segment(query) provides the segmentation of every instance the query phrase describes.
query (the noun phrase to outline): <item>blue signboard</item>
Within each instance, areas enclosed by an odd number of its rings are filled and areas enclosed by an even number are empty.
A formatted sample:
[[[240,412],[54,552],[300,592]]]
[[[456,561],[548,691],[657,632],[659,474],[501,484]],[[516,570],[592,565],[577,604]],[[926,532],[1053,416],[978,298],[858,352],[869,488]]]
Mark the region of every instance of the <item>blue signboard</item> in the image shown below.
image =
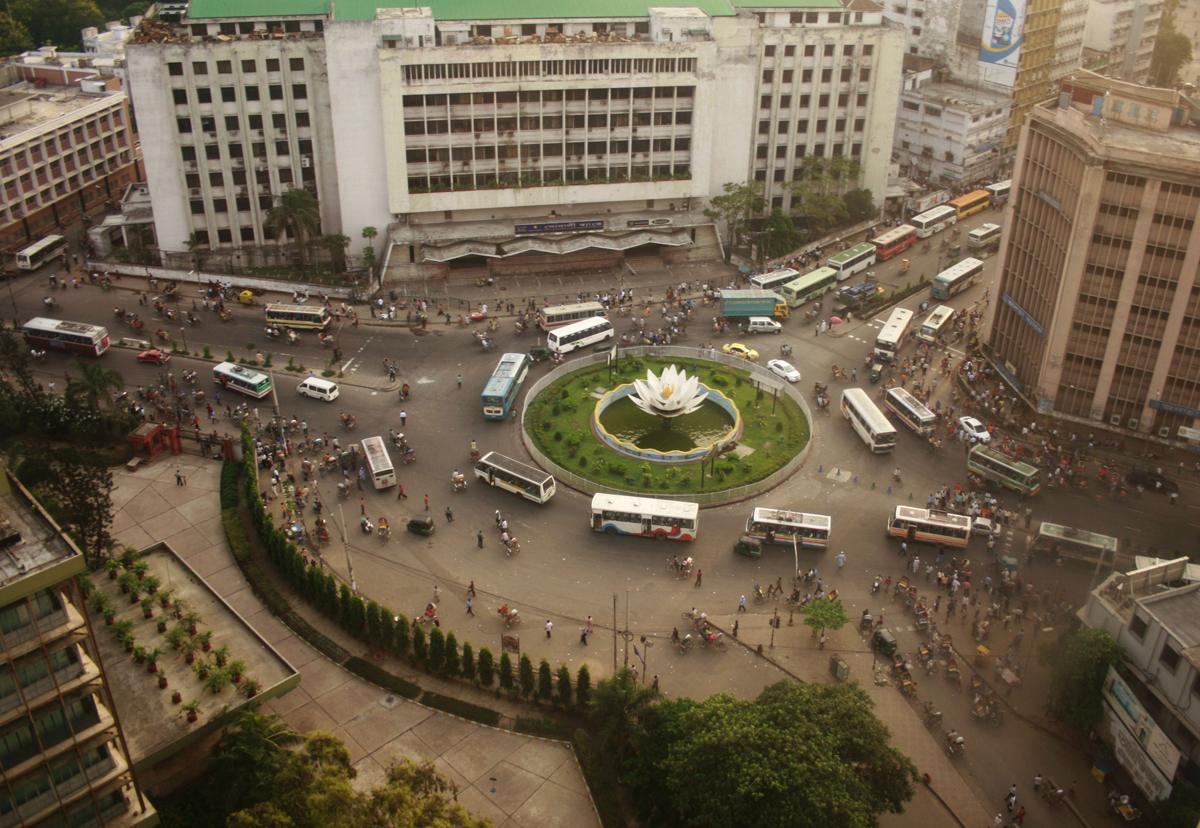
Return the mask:
[[[517,235],[566,232],[604,230],[605,224],[603,220],[583,220],[581,221],[566,221],[515,225],[514,230]]]
[[[1153,399],[1149,401],[1150,408],[1189,417],[1195,419],[1200,418],[1200,410],[1186,406],[1157,399]]]
[[[1028,325],[1041,337],[1045,335],[1043,326],[1029,313],[1006,292],[1002,294],[1002,301],[1011,309]]]

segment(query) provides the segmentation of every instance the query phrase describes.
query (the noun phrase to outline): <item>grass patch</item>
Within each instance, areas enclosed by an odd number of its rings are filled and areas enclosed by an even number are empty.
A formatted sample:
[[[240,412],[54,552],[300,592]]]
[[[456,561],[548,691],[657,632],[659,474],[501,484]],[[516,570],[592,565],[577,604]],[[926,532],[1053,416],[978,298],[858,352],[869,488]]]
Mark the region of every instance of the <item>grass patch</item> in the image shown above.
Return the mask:
[[[782,393],[774,402],[769,394],[760,395],[748,372],[707,361],[656,357],[623,358],[611,382],[607,365],[588,366],[555,381],[530,403],[525,427],[540,450],[555,463],[597,483],[622,489],[651,493],[717,491],[751,483],[772,474],[799,453],[810,439],[810,424],[797,403]],[[728,396],[740,410],[745,426],[741,444],[755,450],[743,458],[728,454],[706,465],[702,486],[700,464],[666,465],[649,463],[611,451],[592,436],[591,417],[597,401],[592,392],[599,389],[607,390],[673,364],[699,377],[702,383]]]
[[[562,740],[570,741],[575,730],[575,726],[547,718],[537,717],[525,717],[517,716],[514,726],[514,730],[531,735]]]
[[[421,687],[407,680],[393,674],[373,663],[356,656],[343,661],[342,666],[364,679],[402,697],[415,700],[421,693]]]
[[[424,705],[474,721],[491,726],[497,726],[500,720],[500,712],[455,698],[448,697],[426,690],[422,694],[419,700]]]

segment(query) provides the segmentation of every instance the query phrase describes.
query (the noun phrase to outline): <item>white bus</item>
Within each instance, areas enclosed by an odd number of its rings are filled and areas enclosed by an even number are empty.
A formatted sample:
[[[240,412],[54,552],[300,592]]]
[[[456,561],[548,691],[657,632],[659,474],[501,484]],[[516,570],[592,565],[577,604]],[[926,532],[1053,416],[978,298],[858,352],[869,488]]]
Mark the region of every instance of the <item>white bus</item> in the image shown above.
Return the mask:
[[[907,223],[916,228],[918,238],[926,238],[956,223],[958,216],[956,208],[944,203],[932,208],[910,219]]]
[[[31,348],[45,350],[60,350],[70,353],[97,356],[104,354],[110,346],[109,333],[105,327],[84,323],[36,317],[26,322],[21,329],[27,342]]]
[[[982,273],[984,266],[983,261],[972,257],[968,257],[943,271],[933,278],[930,284],[930,294],[933,299],[946,300],[971,286],[976,278]]]
[[[913,316],[913,311],[905,308],[897,307],[892,312],[877,336],[874,351],[875,357],[887,361],[895,360]]]
[[[899,418],[903,424],[916,433],[925,436],[932,435],[937,422],[937,416],[907,390],[901,387],[892,387],[885,392],[884,401],[885,406]]]
[[[699,504],[692,502],[654,499],[649,497],[615,495],[598,493],[593,496],[591,507],[591,526],[593,531],[614,534],[627,534],[664,540],[692,541],[696,538],[698,527]]]
[[[324,329],[329,325],[331,318],[328,308],[324,306],[311,306],[280,303],[266,305],[265,316],[267,323],[287,327],[307,329]]]
[[[843,281],[875,264],[877,257],[877,248],[870,242],[864,242],[829,257],[826,262],[827,266],[838,272],[838,281]]]
[[[580,303],[551,306],[542,309],[537,316],[537,323],[541,329],[545,331],[580,320],[607,315],[601,303],[593,301]]]
[[[397,481],[394,467],[382,437],[378,436],[373,436],[361,440],[362,450],[370,477],[376,489],[384,489],[396,485]]]
[[[831,529],[831,516],[805,513],[761,507],[755,507],[746,522],[745,533],[761,540],[778,544],[790,545],[794,542],[802,546],[825,549],[828,545]]]
[[[271,379],[267,374],[229,362],[223,362],[213,367],[213,378],[215,383],[225,388],[256,398],[262,398],[271,393],[272,384]]]
[[[890,452],[894,447],[898,436],[896,430],[880,409],[871,400],[867,392],[861,388],[848,388],[843,390],[841,400],[841,412],[874,454]]]
[[[970,538],[972,519],[965,515],[937,510],[931,510],[903,505],[898,505],[887,523],[887,533],[910,543],[916,542],[961,548],[966,548]]]
[[[776,291],[784,285],[800,276],[800,272],[790,268],[784,268],[753,276],[748,280],[756,288],[767,290]]]
[[[992,206],[996,206],[1004,203],[1010,195],[1011,187],[1011,179],[987,185],[985,189],[990,193]]]
[[[549,500],[555,494],[556,486],[553,476],[540,469],[494,452],[488,452],[475,462],[474,471],[476,477],[492,486],[516,493],[527,499],[540,504]]]
[[[933,309],[917,331],[917,338],[921,341],[931,345],[936,344],[943,333],[945,326],[952,320],[955,310],[945,305],[939,305]]]
[[[581,347],[613,338],[614,332],[611,322],[605,317],[595,317],[568,324],[548,332],[546,339],[548,348],[555,353],[564,354]]]
[[[1002,229],[1000,225],[988,222],[983,224],[969,232],[967,238],[967,245],[969,249],[990,250],[995,250],[999,248],[1001,233]]]
[[[37,269],[47,262],[57,257],[66,257],[68,245],[66,238],[61,235],[53,234],[45,237],[39,241],[17,252],[15,258],[17,269],[33,271]]]

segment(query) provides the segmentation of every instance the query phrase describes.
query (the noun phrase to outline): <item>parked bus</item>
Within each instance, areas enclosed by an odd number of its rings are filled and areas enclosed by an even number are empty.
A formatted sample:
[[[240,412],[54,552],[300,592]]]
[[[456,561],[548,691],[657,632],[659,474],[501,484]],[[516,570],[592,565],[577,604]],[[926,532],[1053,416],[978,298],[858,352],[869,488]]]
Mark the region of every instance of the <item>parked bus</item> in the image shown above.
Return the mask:
[[[972,257],[968,257],[941,272],[931,281],[930,290],[932,299],[947,300],[970,287],[983,270],[984,264],[981,260]]]
[[[99,356],[106,352],[110,344],[108,331],[104,327],[83,323],[36,317],[31,319],[22,326],[22,331],[27,342],[31,348],[43,350],[55,350],[84,355]]]
[[[798,307],[810,301],[818,299],[835,286],[838,280],[838,272],[831,267],[821,267],[803,275],[787,283],[780,289],[780,293],[790,307]]]
[[[831,517],[826,515],[812,514],[762,507],[755,507],[746,522],[745,529],[746,534],[767,542],[790,545],[794,542],[802,546],[822,549],[827,548],[831,532]]]
[[[898,505],[887,523],[887,533],[910,543],[918,542],[960,548],[966,548],[970,538],[972,519],[965,515],[937,510],[931,510],[903,505]]]
[[[602,304],[598,302],[583,302],[585,303],[569,304],[546,307],[538,313],[538,325],[544,331],[584,319],[605,316],[606,312]]]
[[[481,395],[483,417],[488,419],[503,420],[508,416],[528,374],[530,363],[528,355],[524,353],[505,353],[502,357],[486,384]]]
[[[985,223],[967,233],[967,245],[969,249],[998,251],[1000,243],[1002,227],[994,223]]]
[[[693,541],[698,533],[699,505],[694,502],[663,500],[640,496],[627,496],[597,493],[593,497],[591,507],[591,524],[593,531],[635,535],[663,540]]]
[[[914,432],[923,436],[931,435],[936,427],[937,416],[924,405],[904,387],[892,387],[885,392],[884,401],[885,406],[906,426]]]
[[[611,322],[605,317],[594,317],[565,325],[549,332],[546,338],[548,348],[555,353],[564,354],[581,347],[613,338],[614,332]]]
[[[871,400],[867,392],[861,388],[848,388],[843,390],[841,398],[841,412],[873,453],[886,453],[894,448],[897,436],[896,430],[880,409]]]
[[[874,265],[876,261],[876,246],[870,242],[863,242],[830,257],[826,262],[827,266],[837,271],[839,281],[844,280]]]
[[[69,243],[63,235],[53,234],[45,237],[39,241],[22,249],[16,253],[15,260],[17,269],[30,271],[38,269],[44,264],[55,258],[61,257],[65,260]]]
[[[957,211],[946,203],[932,208],[908,220],[909,224],[915,228],[918,238],[927,238],[957,222]]]
[[[1046,554],[1058,558],[1080,561],[1089,564],[1103,563],[1114,569],[1118,564],[1127,565],[1132,564],[1131,556],[1120,552],[1117,538],[1057,524],[1042,522],[1033,541],[1032,548],[1035,552]]]
[[[494,452],[488,452],[475,462],[474,468],[475,476],[491,485],[517,494],[536,503],[542,504],[549,500],[557,490],[553,476],[538,468]]]
[[[775,291],[802,274],[791,268],[783,268],[752,276],[749,281],[753,287],[761,289]]]
[[[892,312],[877,336],[874,351],[875,357],[887,361],[891,361],[895,359],[902,344],[910,323],[913,317],[913,311],[898,306]]]
[[[977,443],[969,451],[967,457],[967,467],[969,471],[1023,495],[1036,495],[1041,489],[1041,470],[1035,466],[1012,458],[986,445]]]
[[[397,480],[394,467],[382,437],[378,436],[372,436],[362,440],[361,444],[369,476],[377,490],[388,488],[397,484]]]
[[[312,306],[281,303],[266,305],[265,316],[267,323],[291,328],[312,329],[324,330],[329,324],[331,319],[329,311],[325,306]]]
[[[985,189],[979,189],[953,199],[947,204],[955,209],[958,222],[985,209],[990,205],[991,193]]]
[[[954,309],[944,305],[938,305],[930,313],[917,332],[917,338],[922,341],[931,345],[937,344],[946,327],[952,319],[955,313]]]
[[[992,206],[998,206],[1004,204],[1007,200],[1010,194],[1011,188],[1011,179],[987,185],[985,188],[988,192],[990,197]]]
[[[885,232],[870,241],[875,246],[878,260],[885,261],[903,252],[915,244],[918,237],[916,228],[909,224],[902,224]]]
[[[256,398],[262,398],[271,393],[272,383],[271,378],[266,374],[243,366],[228,362],[223,362],[213,367],[213,378],[215,383],[225,388]]]

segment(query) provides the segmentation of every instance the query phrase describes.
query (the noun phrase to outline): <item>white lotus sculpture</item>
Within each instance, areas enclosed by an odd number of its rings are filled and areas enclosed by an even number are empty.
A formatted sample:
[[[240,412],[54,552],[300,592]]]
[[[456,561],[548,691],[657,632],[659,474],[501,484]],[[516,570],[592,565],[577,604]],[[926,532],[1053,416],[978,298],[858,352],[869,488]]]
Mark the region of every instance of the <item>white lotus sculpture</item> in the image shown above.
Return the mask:
[[[690,377],[674,365],[669,365],[658,377],[648,370],[644,381],[639,379],[632,382],[636,391],[628,397],[636,406],[647,413],[667,418],[673,418],[696,411],[706,399],[708,391],[700,387],[698,378],[694,376]]]

